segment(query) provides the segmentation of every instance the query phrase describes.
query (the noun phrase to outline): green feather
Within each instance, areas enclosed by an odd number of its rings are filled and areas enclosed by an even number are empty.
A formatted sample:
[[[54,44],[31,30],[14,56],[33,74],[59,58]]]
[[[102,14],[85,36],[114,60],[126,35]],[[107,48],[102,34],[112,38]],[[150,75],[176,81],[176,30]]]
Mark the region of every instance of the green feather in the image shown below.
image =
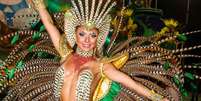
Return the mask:
[[[6,68],[5,71],[8,78],[11,79],[14,77],[15,69],[15,68],[10,69]]]
[[[21,70],[22,68],[23,70],[24,65],[24,61],[22,60],[18,61],[16,64],[16,68]]]
[[[180,86],[180,82],[178,78],[178,75],[175,75],[173,78],[173,80],[177,86]]]
[[[29,46],[28,51],[31,52],[32,52],[32,51],[36,46],[33,44]]]
[[[35,32],[32,37],[33,40],[37,40],[41,37],[41,33],[37,32]]]
[[[100,100],[103,101],[113,101],[114,97],[117,96],[117,95],[120,91],[121,89],[120,84],[116,82],[112,82],[110,90],[109,90],[108,94],[107,94]]]
[[[197,85],[196,85],[192,82],[191,81],[190,86],[191,90],[193,91],[197,91],[198,90]]]
[[[38,57],[43,58],[49,57],[48,56],[49,54],[45,52],[38,52]]]
[[[164,63],[163,66],[164,69],[167,70],[170,68],[170,62],[168,61]]]
[[[19,34],[17,34],[12,38],[11,43],[12,45],[16,44],[19,39]]]
[[[178,40],[183,42],[186,41],[187,41],[187,37],[183,34],[179,34],[178,36]]]
[[[64,2],[65,1],[55,0],[45,0],[45,2],[48,6],[49,11],[53,13],[58,12],[65,11],[65,10],[70,8],[71,7],[70,3]]]
[[[15,71],[17,69],[13,68],[9,71],[9,76],[8,74],[9,79],[12,79],[14,77]]]
[[[39,32],[45,31],[45,26],[43,24],[40,28]]]
[[[196,79],[195,78],[193,75],[193,74],[187,72],[183,74],[185,75],[184,76],[192,80]]]
[[[186,89],[182,88],[184,87],[179,87],[179,89],[183,96],[188,96],[189,94]]]
[[[105,41],[105,45],[108,46],[111,41],[109,37],[107,37]]]

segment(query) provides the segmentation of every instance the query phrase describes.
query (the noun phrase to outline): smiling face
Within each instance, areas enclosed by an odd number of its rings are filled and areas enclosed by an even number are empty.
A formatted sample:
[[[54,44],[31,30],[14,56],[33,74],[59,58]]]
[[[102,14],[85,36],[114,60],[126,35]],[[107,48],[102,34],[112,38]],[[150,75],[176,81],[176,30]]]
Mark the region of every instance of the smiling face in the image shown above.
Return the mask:
[[[93,50],[96,46],[96,44],[98,36],[98,30],[95,28],[88,30],[84,27],[83,26],[79,26],[78,28],[77,26],[76,35],[76,43],[79,48],[85,51],[89,51]]]

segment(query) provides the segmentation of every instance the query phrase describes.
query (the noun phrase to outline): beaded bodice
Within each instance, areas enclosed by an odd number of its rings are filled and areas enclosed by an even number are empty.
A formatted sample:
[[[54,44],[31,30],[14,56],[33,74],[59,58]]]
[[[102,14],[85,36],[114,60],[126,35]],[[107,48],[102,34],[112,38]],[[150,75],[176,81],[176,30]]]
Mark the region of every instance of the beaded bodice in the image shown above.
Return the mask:
[[[80,101],[80,100],[84,101],[88,101],[86,100],[89,99],[90,95],[90,87],[93,77],[93,73],[92,75],[91,71],[85,69],[85,70],[80,71],[79,76],[78,74],[78,79],[76,87],[76,101]],[[54,84],[54,92],[55,100],[58,101],[60,99],[61,93],[61,89],[63,85],[64,81],[64,67],[62,66],[58,68],[56,72]],[[74,65],[75,64],[74,70],[77,71],[77,70],[79,71],[80,70],[80,66],[81,66],[87,62],[95,60],[95,58],[93,57],[83,57],[77,54],[73,54],[72,58],[71,56],[71,61]]]
[[[78,78],[78,79],[76,87],[76,101],[89,101],[90,99],[91,90],[91,86],[93,78],[93,75],[91,71],[89,70],[83,70],[80,74]]]
[[[92,75],[91,71],[87,70],[83,70],[83,72],[82,70],[80,74],[79,74],[77,83],[76,88],[76,101],[89,101],[90,97],[91,90],[90,92],[91,85],[93,78],[93,73]],[[60,99],[61,93],[61,89],[63,85],[64,81],[64,69],[63,67],[59,67],[56,73],[54,85],[54,95],[55,101],[59,101]]]
[[[60,100],[61,90],[64,80],[64,68],[63,67],[59,67],[56,72],[54,84],[53,86],[54,94],[55,101],[59,101]]]

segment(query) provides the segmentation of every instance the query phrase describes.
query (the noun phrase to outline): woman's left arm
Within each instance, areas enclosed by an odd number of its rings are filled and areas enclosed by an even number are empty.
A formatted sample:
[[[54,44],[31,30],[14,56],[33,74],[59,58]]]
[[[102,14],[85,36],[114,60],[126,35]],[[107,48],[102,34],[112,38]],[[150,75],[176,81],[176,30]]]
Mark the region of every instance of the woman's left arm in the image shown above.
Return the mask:
[[[143,95],[148,98],[154,101],[169,101],[165,98],[162,98],[162,96],[158,94],[155,93],[139,83],[138,83],[135,81],[130,77],[122,72],[121,72],[114,67],[111,63],[107,64],[104,64],[103,69],[104,70],[102,70],[105,75],[106,76],[110,79],[114,81],[118,82],[127,87],[131,89],[136,91],[138,94]]]

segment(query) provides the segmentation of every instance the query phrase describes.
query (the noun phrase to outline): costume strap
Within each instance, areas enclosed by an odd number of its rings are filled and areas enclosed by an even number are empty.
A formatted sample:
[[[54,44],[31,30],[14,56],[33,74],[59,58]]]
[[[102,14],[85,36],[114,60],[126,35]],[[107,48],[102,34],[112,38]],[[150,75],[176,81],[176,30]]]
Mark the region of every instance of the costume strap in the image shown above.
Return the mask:
[[[104,64],[102,63],[100,63],[100,72],[102,77],[106,77],[105,76],[103,68]]]
[[[111,63],[116,67],[114,68],[120,69],[125,64],[129,57],[129,54],[128,53],[124,53],[124,54],[113,56],[115,57],[109,58],[104,58],[100,60],[101,62],[99,67],[100,69],[101,76],[101,80],[99,82],[97,87],[96,88],[95,92],[93,96],[93,101],[98,101],[106,96],[110,91],[111,85],[112,85],[112,81],[105,76],[103,67],[105,63]],[[107,98],[109,97],[110,99],[109,95]],[[118,86],[117,88],[119,88]]]
[[[124,54],[119,54],[114,56],[110,58],[105,58],[101,59],[101,62],[104,63],[111,63],[116,67],[114,68],[120,69],[127,61],[129,57],[129,53],[122,53]]]

